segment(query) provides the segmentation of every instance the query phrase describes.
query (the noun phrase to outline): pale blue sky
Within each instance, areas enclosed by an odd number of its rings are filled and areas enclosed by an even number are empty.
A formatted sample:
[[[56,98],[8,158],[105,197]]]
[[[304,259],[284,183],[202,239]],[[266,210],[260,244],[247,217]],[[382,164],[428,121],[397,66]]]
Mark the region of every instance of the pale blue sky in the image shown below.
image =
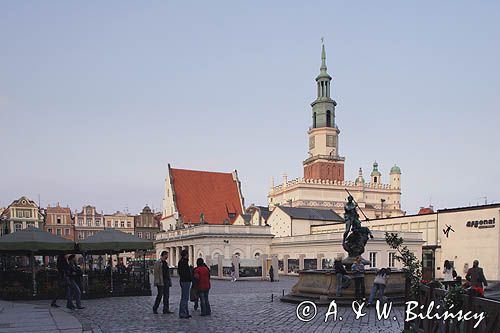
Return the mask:
[[[334,78],[332,96],[338,103],[336,119],[340,128],[340,153],[346,157],[346,178],[353,180],[360,166],[368,179],[372,161],[377,160],[386,182],[389,169],[395,162],[402,168],[402,207],[411,214],[431,201],[438,208],[461,206],[489,200],[500,201],[499,97],[500,79],[500,6],[498,2],[434,1],[314,1],[138,1],[0,1],[0,106],[1,138],[0,207],[25,194],[36,200],[39,193],[43,204],[59,202],[75,209],[89,203],[106,212],[127,208],[135,213],[147,203],[160,209],[168,162],[174,167],[218,171],[238,170],[246,203],[266,204],[271,175],[278,182],[286,171],[291,179],[302,175],[302,160],[307,157],[307,132],[311,117],[310,103],[315,99],[315,81],[320,65],[320,37],[325,36],[329,72]]]

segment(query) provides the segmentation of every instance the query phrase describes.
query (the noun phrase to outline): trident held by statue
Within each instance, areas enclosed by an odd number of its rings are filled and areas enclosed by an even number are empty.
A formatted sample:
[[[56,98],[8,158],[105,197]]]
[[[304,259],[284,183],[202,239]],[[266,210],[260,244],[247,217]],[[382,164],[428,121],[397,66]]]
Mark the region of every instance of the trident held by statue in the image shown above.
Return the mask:
[[[369,219],[362,210],[359,206],[357,202],[354,199],[354,198],[347,188],[345,188],[345,190],[349,195],[350,196],[353,198],[353,202],[354,202],[356,206],[360,211],[362,213],[366,220],[370,220]]]

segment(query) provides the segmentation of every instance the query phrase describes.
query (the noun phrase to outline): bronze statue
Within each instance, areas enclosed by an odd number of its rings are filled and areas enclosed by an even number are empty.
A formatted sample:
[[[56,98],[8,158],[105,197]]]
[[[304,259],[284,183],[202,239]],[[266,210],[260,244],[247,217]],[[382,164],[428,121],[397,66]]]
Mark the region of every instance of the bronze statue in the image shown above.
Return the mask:
[[[344,219],[346,227],[343,237],[343,247],[346,252],[348,252],[350,258],[355,258],[353,257],[359,256],[364,253],[364,248],[367,242],[369,237],[372,238],[374,237],[368,227],[362,227],[357,210],[358,206],[353,197],[349,194],[344,210],[345,210]]]

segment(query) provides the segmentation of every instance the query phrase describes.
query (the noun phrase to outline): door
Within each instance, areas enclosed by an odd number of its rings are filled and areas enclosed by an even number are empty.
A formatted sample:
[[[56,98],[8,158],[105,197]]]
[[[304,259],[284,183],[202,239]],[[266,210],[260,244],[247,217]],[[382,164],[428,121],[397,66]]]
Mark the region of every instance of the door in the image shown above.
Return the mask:
[[[435,259],[435,250],[433,249],[423,249],[422,256],[423,254],[422,263],[422,279],[430,281],[434,279]]]

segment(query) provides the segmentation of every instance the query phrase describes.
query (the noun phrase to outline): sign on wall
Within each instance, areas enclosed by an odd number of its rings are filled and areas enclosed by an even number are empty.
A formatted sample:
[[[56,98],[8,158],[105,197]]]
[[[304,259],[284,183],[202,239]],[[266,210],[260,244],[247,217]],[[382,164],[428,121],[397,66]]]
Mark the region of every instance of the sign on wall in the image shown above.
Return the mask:
[[[493,219],[489,219],[472,221],[467,221],[466,226],[469,227],[480,228],[478,229],[487,228],[494,228],[496,222],[494,217]]]

